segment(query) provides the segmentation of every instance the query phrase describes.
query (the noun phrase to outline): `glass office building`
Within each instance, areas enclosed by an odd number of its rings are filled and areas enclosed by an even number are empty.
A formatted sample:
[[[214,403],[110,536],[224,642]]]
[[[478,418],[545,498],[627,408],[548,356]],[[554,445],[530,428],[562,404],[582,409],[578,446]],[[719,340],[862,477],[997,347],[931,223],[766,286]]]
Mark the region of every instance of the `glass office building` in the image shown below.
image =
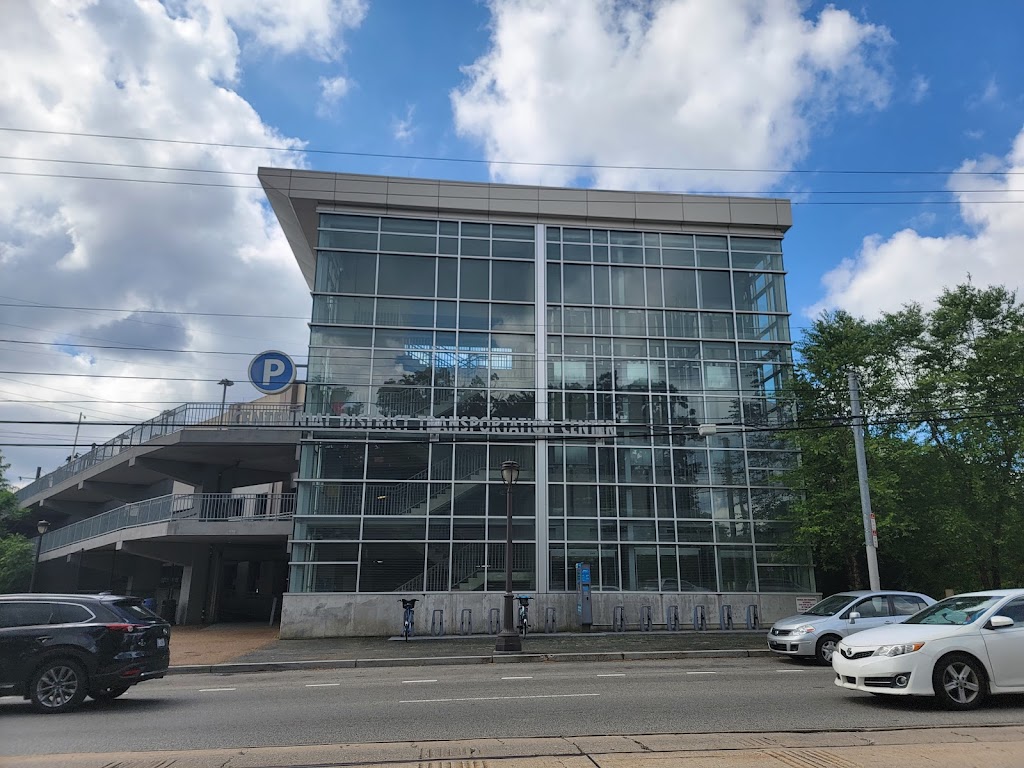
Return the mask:
[[[313,293],[306,408],[313,424],[301,446],[298,507],[291,550],[290,594],[502,593],[505,579],[506,497],[499,472],[502,461],[517,460],[522,471],[512,497],[514,589],[540,594],[575,592],[575,562],[591,562],[595,592],[814,593],[813,574],[805,552],[789,545],[786,508],[792,497],[781,479],[799,456],[769,428],[791,425],[795,416],[786,395],[793,371],[782,252],[789,202],[434,182],[263,169],[259,174]]]

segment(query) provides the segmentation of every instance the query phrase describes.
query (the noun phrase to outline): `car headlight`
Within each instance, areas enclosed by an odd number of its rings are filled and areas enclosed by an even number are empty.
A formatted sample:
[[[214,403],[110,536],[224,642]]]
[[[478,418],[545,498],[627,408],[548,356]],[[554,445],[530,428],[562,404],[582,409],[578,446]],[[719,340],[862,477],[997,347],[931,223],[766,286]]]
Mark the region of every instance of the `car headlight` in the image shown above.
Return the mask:
[[[802,625],[793,630],[793,635],[803,635],[811,633],[815,629],[813,625]]]
[[[924,642],[909,643],[886,645],[880,646],[872,655],[879,656],[893,657],[919,651],[925,644]]]

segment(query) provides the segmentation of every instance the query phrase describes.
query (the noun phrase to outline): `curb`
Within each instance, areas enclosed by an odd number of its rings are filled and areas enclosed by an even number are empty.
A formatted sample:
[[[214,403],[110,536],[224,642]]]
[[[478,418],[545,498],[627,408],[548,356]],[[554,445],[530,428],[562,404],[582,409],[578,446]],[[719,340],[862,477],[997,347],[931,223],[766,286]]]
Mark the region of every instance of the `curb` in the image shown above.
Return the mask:
[[[660,651],[628,651],[545,653],[526,653],[510,655],[493,654],[489,655],[465,656],[347,659],[329,659],[288,661],[242,662],[201,665],[182,665],[169,667],[167,675],[206,674],[230,674],[293,671],[318,669],[403,667],[414,666],[494,664],[555,662],[593,662],[727,658],[759,658],[773,655],[768,649],[722,649],[716,650]]]

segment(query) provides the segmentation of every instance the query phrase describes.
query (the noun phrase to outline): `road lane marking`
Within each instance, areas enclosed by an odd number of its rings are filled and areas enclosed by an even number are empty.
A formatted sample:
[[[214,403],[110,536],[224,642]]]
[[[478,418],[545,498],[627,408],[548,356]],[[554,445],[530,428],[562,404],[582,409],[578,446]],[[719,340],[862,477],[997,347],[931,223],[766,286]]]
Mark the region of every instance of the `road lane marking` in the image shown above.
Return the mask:
[[[596,677],[622,677],[626,676],[625,673],[605,673],[601,674],[597,674]]]
[[[211,692],[230,691],[234,691],[238,689],[231,687],[223,687],[221,688],[215,688],[199,689],[199,692]]]
[[[800,674],[808,672],[806,671],[808,670],[793,669],[780,669],[774,671],[777,673],[796,673]]]
[[[715,675],[719,673],[716,671],[687,671],[686,674],[689,675]]]
[[[439,681],[436,679],[419,679],[415,680],[403,680],[402,682],[403,684],[426,683],[435,683]]]
[[[506,676],[501,678],[501,680],[524,680],[533,679],[533,676]]]
[[[314,684],[306,684],[305,687],[331,687],[340,686],[342,683],[318,683]]]
[[[436,703],[459,702],[503,700],[528,699],[564,698],[579,697],[593,697],[600,696],[600,693],[576,693],[572,694],[550,694],[511,696],[474,697],[462,698],[450,698],[419,700],[402,700],[398,703]]]

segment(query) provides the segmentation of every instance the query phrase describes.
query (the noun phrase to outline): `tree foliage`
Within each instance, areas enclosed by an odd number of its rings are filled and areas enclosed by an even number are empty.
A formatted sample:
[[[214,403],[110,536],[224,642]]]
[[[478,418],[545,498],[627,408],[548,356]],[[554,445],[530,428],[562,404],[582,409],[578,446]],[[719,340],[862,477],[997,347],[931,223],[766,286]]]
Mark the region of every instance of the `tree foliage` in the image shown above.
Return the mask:
[[[6,471],[9,467],[0,453],[0,594],[26,590],[30,580],[34,554],[31,541],[22,533],[28,523],[26,512],[21,509],[6,477]]]
[[[944,589],[994,588],[1024,582],[1024,515],[1021,508],[1024,459],[1024,310],[1013,293],[1001,287],[981,289],[969,284],[944,292],[931,312],[914,305],[869,322],[840,311],[819,316],[798,348],[801,358],[793,391],[804,430],[793,433],[802,453],[802,466],[793,474],[805,497],[794,506],[798,540],[813,547],[819,567],[836,572],[841,586],[865,586],[866,574],[862,563],[864,538],[849,413],[848,368],[861,371],[863,408],[869,424],[866,444],[872,505],[879,526],[879,558],[883,583],[941,594]]]

